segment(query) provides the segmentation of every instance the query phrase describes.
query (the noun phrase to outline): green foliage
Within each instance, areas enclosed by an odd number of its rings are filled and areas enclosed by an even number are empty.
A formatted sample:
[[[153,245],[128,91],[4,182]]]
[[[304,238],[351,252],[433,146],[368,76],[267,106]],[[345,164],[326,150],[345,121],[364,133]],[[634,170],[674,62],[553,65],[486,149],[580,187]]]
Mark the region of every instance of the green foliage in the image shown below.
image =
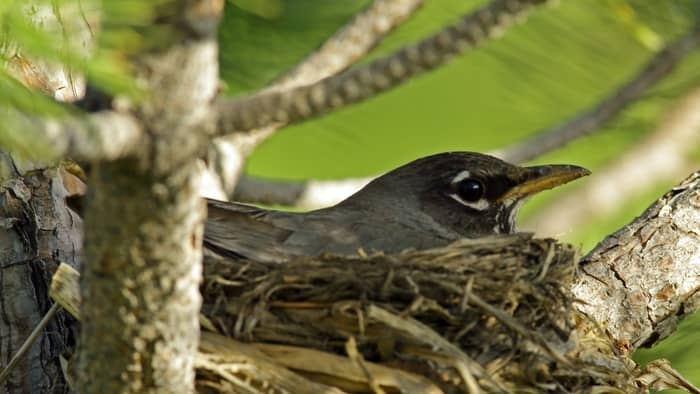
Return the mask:
[[[696,11],[700,10],[692,1],[688,0],[659,1],[652,5],[648,1],[630,0],[606,0],[605,2],[614,17],[624,26],[628,29],[629,33],[643,45],[652,50],[658,50],[664,43],[664,36],[672,37],[673,35],[681,34],[688,29],[687,23],[697,18]],[[659,30],[665,32],[665,34],[659,34]]]
[[[230,0],[232,4],[241,9],[265,19],[272,20],[279,18],[284,13],[285,3],[281,0]]]
[[[39,95],[28,89],[11,76],[4,70],[0,68],[0,101],[17,110],[28,113],[41,113],[54,116],[64,113],[63,107],[58,105],[51,99],[43,95]]]
[[[228,94],[236,94],[262,87],[284,71],[292,67],[318,46],[367,4],[369,0],[328,1],[324,0],[250,1],[235,0],[227,4],[219,33],[220,51],[221,77],[228,87]],[[265,11],[266,7],[275,10]]]

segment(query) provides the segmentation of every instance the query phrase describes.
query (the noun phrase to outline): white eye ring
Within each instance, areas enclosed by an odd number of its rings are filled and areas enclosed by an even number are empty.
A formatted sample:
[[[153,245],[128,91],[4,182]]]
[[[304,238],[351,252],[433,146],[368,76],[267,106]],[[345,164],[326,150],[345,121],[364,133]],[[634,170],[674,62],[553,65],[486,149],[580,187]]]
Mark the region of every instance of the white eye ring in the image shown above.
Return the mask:
[[[453,184],[455,184],[461,181],[470,177],[471,175],[469,171],[465,170],[463,171],[462,171],[455,176],[451,182]]]
[[[484,197],[475,202],[469,202],[465,201],[456,194],[453,193],[448,195],[461,204],[468,207],[476,210],[481,211],[485,210],[489,208],[490,204]],[[472,174],[467,170],[463,170],[456,175],[451,182],[452,184],[456,184],[464,180],[469,178]]]
[[[453,193],[448,195],[455,200],[463,205],[473,209],[481,211],[485,210],[489,208],[490,204],[484,197],[475,202],[467,202],[463,200],[456,194]]]

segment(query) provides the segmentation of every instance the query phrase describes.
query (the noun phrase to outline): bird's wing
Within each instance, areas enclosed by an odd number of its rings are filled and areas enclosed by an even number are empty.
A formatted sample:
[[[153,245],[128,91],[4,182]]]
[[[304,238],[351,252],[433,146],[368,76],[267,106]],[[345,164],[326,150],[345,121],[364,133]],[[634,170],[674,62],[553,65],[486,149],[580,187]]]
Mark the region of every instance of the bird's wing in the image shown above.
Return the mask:
[[[360,248],[369,253],[382,251],[392,253],[411,248],[420,249],[444,245],[458,238],[458,234],[445,230],[430,218],[420,214],[388,216],[381,210],[369,211],[352,207],[334,207],[302,214],[267,210],[241,204],[208,200],[208,216],[205,227],[204,244],[206,248],[220,255],[238,258],[246,258],[261,261],[284,262],[295,256],[314,256],[324,253],[347,255],[357,255]]]
[[[205,226],[204,237],[204,247],[220,255],[238,258],[247,258],[260,261],[268,261],[281,262],[287,260],[292,256],[300,254],[295,246],[285,245],[285,241],[298,229],[302,219],[298,214],[265,210],[256,207],[240,204],[207,199],[208,215]]]
[[[381,229],[367,226],[363,222],[364,215],[360,212],[333,209],[316,211],[308,213],[296,213],[266,210],[242,204],[207,199],[208,211],[204,235],[204,246],[209,250],[220,255],[236,258],[245,258],[261,261],[284,262],[295,256],[314,256],[326,253],[349,255],[356,255],[364,241],[368,241],[380,235]]]

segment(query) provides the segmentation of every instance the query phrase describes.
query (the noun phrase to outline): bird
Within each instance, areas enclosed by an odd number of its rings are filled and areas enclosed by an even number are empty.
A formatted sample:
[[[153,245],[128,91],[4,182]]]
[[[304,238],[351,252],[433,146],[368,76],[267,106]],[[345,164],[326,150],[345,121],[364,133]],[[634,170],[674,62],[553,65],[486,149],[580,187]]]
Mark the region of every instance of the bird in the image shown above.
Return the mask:
[[[265,209],[245,204],[208,199],[203,244],[208,253],[231,258],[280,263],[296,258],[330,254],[344,256],[354,256],[371,253],[396,253],[410,249],[419,250],[445,246],[461,238],[475,238],[516,232],[515,220],[522,203],[535,193],[561,185],[590,174],[587,169],[573,165],[552,165],[518,166],[489,155],[473,152],[445,152],[417,159],[375,178],[359,191],[334,206],[306,212],[289,212]]]

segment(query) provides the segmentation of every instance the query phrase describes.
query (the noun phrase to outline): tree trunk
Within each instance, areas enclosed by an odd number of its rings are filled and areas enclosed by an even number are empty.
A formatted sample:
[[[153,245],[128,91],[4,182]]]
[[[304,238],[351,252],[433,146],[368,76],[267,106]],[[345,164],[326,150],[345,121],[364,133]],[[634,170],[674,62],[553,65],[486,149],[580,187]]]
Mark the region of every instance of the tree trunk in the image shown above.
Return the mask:
[[[208,143],[206,127],[211,125],[208,108],[218,89],[218,67],[215,35],[220,3],[175,1],[157,9],[171,34],[166,42],[158,42],[159,48],[146,51],[133,63],[137,77],[146,87],[148,95],[133,111],[145,131],[142,148],[126,158],[95,165],[90,178],[85,228],[85,263],[82,267],[83,322],[78,365],[78,387],[81,393],[181,393],[194,391],[194,358],[199,340],[198,316],[201,300],[198,289],[201,278],[201,243],[205,210],[199,194],[200,178],[196,161]],[[144,33],[144,38],[160,35]]]
[[[64,197],[80,185],[70,173],[50,169],[30,171],[23,176],[4,181],[0,188],[0,290],[0,363],[4,367],[52,304],[48,296],[48,289],[52,274],[61,261],[77,268],[81,258],[82,240],[82,220],[66,206]],[[59,362],[59,356],[66,348],[74,346],[76,337],[75,322],[68,314],[61,312],[51,322],[43,334],[4,383],[0,385],[0,391],[10,393],[64,393],[68,391]]]
[[[85,263],[82,267],[82,332],[79,350],[77,388],[82,393],[184,393],[194,391],[194,359],[199,339],[198,317],[201,300],[198,289],[201,278],[201,243],[205,210],[200,196],[200,177],[196,162],[208,144],[208,130],[213,124],[208,107],[219,89],[216,28],[223,3],[217,0],[205,1],[167,1],[154,8],[156,23],[143,32],[142,53],[134,54],[131,60],[136,78],[147,93],[127,111],[136,118],[144,131],[140,146],[131,154],[121,159],[95,164],[89,182],[89,191],[85,220]]]
[[[163,392],[183,392],[194,383],[193,357],[198,341],[198,313],[201,301],[198,291],[201,274],[201,244],[204,207],[197,191],[196,177],[191,164],[158,179],[139,171],[130,160],[97,167],[91,182],[91,195],[86,217],[86,262],[83,266],[83,313],[86,318],[83,324],[79,369],[82,373],[80,391],[88,393],[121,392],[143,392],[157,388]]]

